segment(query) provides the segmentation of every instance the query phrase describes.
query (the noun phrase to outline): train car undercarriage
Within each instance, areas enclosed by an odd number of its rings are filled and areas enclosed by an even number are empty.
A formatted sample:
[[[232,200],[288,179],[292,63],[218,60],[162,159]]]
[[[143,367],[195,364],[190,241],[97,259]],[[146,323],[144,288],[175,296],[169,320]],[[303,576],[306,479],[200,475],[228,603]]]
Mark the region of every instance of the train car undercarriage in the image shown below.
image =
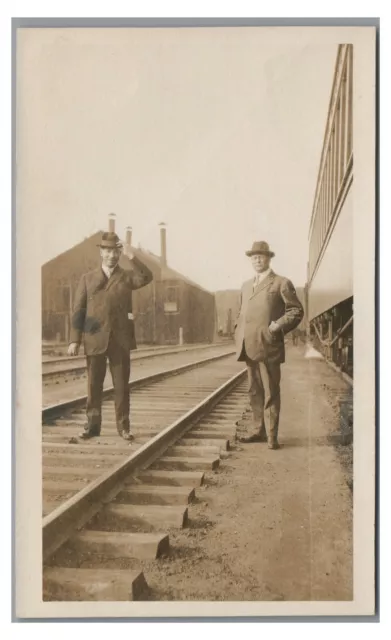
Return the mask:
[[[341,371],[345,373],[353,379],[353,297],[351,297],[313,319],[310,323],[310,337],[314,345],[324,356],[328,360],[333,362]]]

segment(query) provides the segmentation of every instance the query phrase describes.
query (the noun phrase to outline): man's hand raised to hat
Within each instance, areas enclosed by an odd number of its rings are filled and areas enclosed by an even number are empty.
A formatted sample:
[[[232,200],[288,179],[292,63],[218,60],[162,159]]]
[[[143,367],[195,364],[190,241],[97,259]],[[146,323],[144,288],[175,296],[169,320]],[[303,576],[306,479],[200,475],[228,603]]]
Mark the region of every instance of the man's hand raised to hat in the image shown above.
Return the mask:
[[[81,346],[77,343],[71,343],[68,348],[68,355],[71,356],[77,356],[79,352],[79,347]]]

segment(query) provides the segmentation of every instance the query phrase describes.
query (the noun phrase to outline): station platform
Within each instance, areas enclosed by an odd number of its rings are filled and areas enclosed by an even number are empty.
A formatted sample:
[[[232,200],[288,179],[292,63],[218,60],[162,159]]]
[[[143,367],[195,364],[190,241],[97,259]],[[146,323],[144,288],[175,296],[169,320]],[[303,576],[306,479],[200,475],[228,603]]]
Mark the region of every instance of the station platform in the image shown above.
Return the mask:
[[[351,421],[352,393],[352,387],[322,359],[302,344],[298,346],[287,345],[286,363],[282,367],[282,402],[279,438],[281,449],[274,451],[268,449],[266,444],[236,444],[218,471],[207,476],[205,486],[197,490],[198,502],[192,506],[189,527],[172,533],[171,548],[179,550],[148,569],[149,584],[153,587],[154,577],[159,587],[158,599],[218,601],[347,601],[353,598],[353,553],[352,446],[351,438],[346,438],[346,422]],[[238,436],[251,432],[251,415],[247,410],[238,426]]]

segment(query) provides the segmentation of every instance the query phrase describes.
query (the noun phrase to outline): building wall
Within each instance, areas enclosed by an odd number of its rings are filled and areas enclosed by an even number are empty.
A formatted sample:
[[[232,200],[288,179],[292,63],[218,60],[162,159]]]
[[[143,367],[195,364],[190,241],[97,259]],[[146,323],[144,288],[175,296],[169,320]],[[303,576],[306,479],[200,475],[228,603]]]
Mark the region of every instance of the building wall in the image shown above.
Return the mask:
[[[72,306],[74,295],[82,274],[95,268],[100,264],[99,252],[97,247],[101,234],[97,233],[71,249],[43,265],[41,274],[42,278],[42,335],[43,339],[53,340],[59,337],[61,341],[67,340]]]
[[[141,289],[134,292],[132,296],[133,308],[133,313],[135,320],[135,328],[136,342],[139,344],[154,344],[157,340],[154,334],[154,328],[155,324],[154,319],[155,314],[154,301],[156,298],[156,279],[154,281]]]
[[[167,283],[156,278],[153,282],[139,290],[135,291],[133,295],[133,311],[135,319],[135,330],[137,343],[156,344],[177,344],[179,340],[180,313],[179,312],[183,307],[181,291],[182,287],[182,283]],[[168,297],[172,298],[171,291],[167,292],[167,288],[175,286],[177,298],[177,312],[167,313],[165,310],[165,305]]]
[[[161,279],[162,273],[158,259],[141,250],[134,250],[137,255],[153,272],[154,280],[147,286],[133,292],[133,313],[135,317],[135,326],[136,340],[138,344],[179,344],[179,328],[183,327],[183,340],[188,343],[213,341],[214,337],[215,316],[214,295],[199,288],[178,277]],[[68,341],[69,329],[75,291],[83,274],[99,266],[100,258],[97,246],[101,236],[99,232],[42,266],[42,339],[50,340]],[[130,264],[127,258],[122,254],[120,263],[123,268],[129,268]]]
[[[100,231],[42,266],[42,339],[67,341],[70,321],[75,292],[82,275],[100,266],[100,254],[97,246],[101,237]],[[139,306],[143,309],[151,306],[151,297],[152,284],[144,288],[133,292],[133,309]],[[160,277],[160,270],[155,262],[136,250],[141,260],[147,264],[154,274],[154,280]],[[140,334],[147,337],[141,341],[147,342],[150,336],[150,328],[146,326],[141,328]],[[126,269],[130,268],[130,262],[123,253],[120,259],[120,265]],[[148,322],[148,316],[144,319]]]
[[[158,297],[158,303],[156,308],[157,314],[157,326],[158,338],[161,344],[179,344],[179,333],[180,327],[183,327],[183,319],[186,313],[186,306],[187,302],[185,292],[184,281],[174,278],[164,280],[157,285]],[[189,342],[185,337],[184,342]]]
[[[179,344],[180,327],[183,331],[183,339],[184,343],[213,342],[215,327],[215,306],[214,295],[189,284],[184,280],[173,280],[156,281],[141,290],[135,292],[134,305],[136,339],[138,343],[165,344]]]
[[[213,342],[215,335],[215,295],[191,285],[184,283],[183,293],[184,301],[184,309],[181,318],[183,329],[184,341],[188,343],[207,342]]]
[[[217,291],[215,295],[216,299],[217,319],[218,326],[217,327],[218,331],[225,335],[230,335],[233,333],[235,321],[240,309],[240,290],[224,290],[222,291]]]

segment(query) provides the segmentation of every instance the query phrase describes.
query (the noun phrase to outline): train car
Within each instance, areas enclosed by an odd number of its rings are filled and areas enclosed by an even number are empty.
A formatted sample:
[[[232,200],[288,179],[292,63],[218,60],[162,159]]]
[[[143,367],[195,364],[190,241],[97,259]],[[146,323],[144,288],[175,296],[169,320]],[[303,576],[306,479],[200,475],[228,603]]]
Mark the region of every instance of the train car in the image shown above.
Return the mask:
[[[306,294],[306,302],[310,336],[315,346],[342,371],[353,377],[353,49],[352,45],[340,45],[338,49],[321,157],[309,230],[309,255]]]

